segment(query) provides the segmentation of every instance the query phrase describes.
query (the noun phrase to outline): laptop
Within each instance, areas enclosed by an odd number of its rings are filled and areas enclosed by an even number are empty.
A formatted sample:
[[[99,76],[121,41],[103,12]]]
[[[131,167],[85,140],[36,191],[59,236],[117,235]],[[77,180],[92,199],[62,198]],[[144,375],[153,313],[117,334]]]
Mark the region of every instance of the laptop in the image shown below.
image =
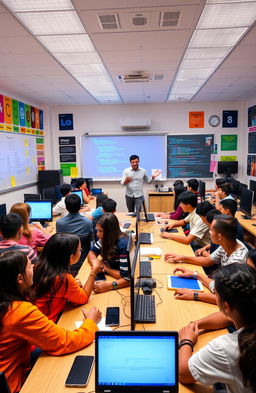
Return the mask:
[[[170,331],[101,331],[97,331],[95,341],[95,393],[178,393],[178,333]]]
[[[81,190],[75,190],[70,192],[73,194],[75,194],[79,196],[81,202],[81,206],[83,206],[83,191]]]

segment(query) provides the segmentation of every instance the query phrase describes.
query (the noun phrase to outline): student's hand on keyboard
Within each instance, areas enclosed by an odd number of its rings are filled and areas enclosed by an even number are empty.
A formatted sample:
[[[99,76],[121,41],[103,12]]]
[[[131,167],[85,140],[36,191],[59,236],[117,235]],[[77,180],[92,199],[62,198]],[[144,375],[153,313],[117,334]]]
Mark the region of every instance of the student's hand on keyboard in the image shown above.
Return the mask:
[[[180,341],[184,339],[188,339],[192,341],[192,342],[194,345],[197,341],[199,332],[197,322],[190,322],[190,323],[179,330],[179,337]]]
[[[113,289],[112,283],[110,282],[100,281],[96,281],[94,284],[94,289],[93,289],[95,293],[103,293],[108,291],[112,289]]]
[[[194,300],[194,291],[190,289],[182,288],[181,289],[177,289],[174,294],[174,296],[176,299],[187,300]]]
[[[82,312],[85,319],[89,319],[93,320],[96,324],[99,323],[102,317],[102,313],[101,312],[98,308],[94,307],[93,306],[90,310],[86,311],[86,310],[82,308]]]
[[[194,277],[194,272],[186,268],[180,267],[178,267],[174,269],[173,274],[176,274],[178,272],[182,272],[177,275],[180,277]]]
[[[172,229],[173,228],[175,224],[174,223],[170,223],[164,227],[166,228],[164,229]]]
[[[165,254],[164,258],[165,262],[171,263],[180,262],[182,261],[182,256],[174,253],[168,253],[166,254]]]

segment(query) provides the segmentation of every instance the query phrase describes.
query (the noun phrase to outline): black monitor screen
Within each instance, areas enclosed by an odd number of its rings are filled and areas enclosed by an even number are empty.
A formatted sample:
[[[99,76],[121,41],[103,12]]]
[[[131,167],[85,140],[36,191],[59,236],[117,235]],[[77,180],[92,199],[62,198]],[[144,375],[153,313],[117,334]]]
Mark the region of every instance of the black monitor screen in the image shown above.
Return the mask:
[[[252,180],[250,180],[249,187],[250,190],[254,192],[253,204],[256,205],[256,181]]]
[[[24,202],[26,203],[31,207],[30,220],[33,221],[39,221],[41,220],[46,221],[51,221],[52,219],[52,201],[42,200],[37,200],[39,201],[32,200],[34,201],[28,201]]]
[[[204,201],[205,198],[205,182],[204,182],[200,180],[199,181],[199,194]]]
[[[251,215],[252,204],[253,198],[253,191],[249,190],[245,188],[242,188],[241,190],[240,205],[240,209],[246,216],[250,217]]]
[[[6,204],[1,204],[0,207],[0,218],[6,215]]]
[[[218,174],[227,174],[225,175],[237,174],[238,172],[238,161],[218,161],[218,168],[217,170]]]
[[[136,296],[139,292],[139,285],[135,286],[138,276],[136,267],[139,262],[140,256],[140,244],[138,241],[135,249],[132,263],[130,281],[130,305],[131,325],[131,330],[135,330],[135,311],[136,307],[135,300]]]

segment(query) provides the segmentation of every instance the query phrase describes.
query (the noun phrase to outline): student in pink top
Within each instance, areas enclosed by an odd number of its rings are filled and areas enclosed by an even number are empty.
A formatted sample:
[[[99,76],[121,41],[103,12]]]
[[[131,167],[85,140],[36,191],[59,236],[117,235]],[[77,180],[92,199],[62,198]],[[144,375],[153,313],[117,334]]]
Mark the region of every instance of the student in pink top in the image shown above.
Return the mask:
[[[34,251],[37,256],[37,246],[44,246],[47,241],[51,235],[46,229],[44,229],[40,223],[29,224],[29,220],[31,209],[29,205],[25,203],[15,203],[11,208],[10,212],[18,214],[21,217],[23,229],[22,230],[22,235],[17,244],[29,245]]]
[[[92,262],[91,271],[86,283],[82,286],[79,280],[74,278],[69,272],[69,266],[76,263],[80,259],[81,245],[78,235],[63,233],[57,233],[50,238],[46,244],[40,257],[39,261],[34,270],[34,280],[35,302],[36,306],[50,319],[56,322],[60,314],[64,309],[68,301],[74,304],[83,304],[87,303],[93,288],[96,276],[100,269],[100,262],[97,260]]]

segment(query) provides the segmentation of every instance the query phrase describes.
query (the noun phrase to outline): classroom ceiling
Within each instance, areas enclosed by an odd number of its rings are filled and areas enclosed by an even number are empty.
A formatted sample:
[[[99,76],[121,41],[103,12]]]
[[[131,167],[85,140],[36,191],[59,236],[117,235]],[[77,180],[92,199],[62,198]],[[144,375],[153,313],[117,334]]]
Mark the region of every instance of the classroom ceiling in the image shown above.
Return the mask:
[[[205,4],[205,0],[72,0],[73,5],[120,96],[120,102],[125,104],[144,103],[167,103],[169,93],[179,66],[195,29]],[[11,95],[23,97],[38,105],[84,105],[97,104],[97,102],[11,13],[0,0],[0,90],[7,92]],[[193,102],[240,101],[256,95],[256,28],[255,23],[248,32],[192,99]],[[163,12],[181,12],[178,26],[162,27],[159,21]],[[117,28],[103,28],[100,22],[100,15],[115,15]],[[148,76],[148,82],[125,83],[124,79],[125,75],[143,73]]]

